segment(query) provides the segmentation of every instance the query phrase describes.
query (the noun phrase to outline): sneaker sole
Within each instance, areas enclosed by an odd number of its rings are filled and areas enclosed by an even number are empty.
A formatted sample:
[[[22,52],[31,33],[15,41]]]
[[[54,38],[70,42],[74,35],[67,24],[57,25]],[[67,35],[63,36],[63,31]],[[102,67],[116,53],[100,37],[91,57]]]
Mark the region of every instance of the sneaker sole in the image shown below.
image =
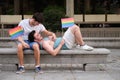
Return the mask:
[[[40,72],[34,72],[40,74],[45,73],[42,71],[38,71]]]
[[[88,51],[92,51],[94,49],[88,49],[76,48],[76,49]]]
[[[94,49],[83,49],[87,51],[92,51]]]
[[[20,71],[16,72],[16,74],[20,74],[25,72],[26,71],[21,71],[19,72]]]

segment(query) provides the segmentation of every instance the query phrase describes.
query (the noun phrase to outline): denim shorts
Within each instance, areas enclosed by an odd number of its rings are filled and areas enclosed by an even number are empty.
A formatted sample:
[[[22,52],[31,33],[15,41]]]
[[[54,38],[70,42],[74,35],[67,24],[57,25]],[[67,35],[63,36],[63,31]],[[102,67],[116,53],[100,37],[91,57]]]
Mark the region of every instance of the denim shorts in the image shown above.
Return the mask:
[[[24,48],[24,50],[29,49],[33,50],[33,44],[37,43],[38,44],[37,42],[31,42],[28,40],[24,40],[24,42],[25,42],[31,47],[29,48]],[[18,44],[22,43],[18,41],[17,41]]]

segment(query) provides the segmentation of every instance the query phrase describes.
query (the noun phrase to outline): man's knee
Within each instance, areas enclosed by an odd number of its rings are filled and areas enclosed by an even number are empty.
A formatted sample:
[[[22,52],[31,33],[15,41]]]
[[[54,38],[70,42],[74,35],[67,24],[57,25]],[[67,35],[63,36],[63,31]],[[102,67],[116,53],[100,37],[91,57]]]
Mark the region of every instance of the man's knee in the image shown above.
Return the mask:
[[[19,43],[17,47],[18,47],[18,50],[23,49],[23,48],[22,44]]]
[[[74,33],[76,30],[79,30],[79,26],[75,25],[72,27],[70,27],[72,32]]]
[[[33,47],[34,50],[39,49],[39,46],[36,42],[35,44],[34,42]]]

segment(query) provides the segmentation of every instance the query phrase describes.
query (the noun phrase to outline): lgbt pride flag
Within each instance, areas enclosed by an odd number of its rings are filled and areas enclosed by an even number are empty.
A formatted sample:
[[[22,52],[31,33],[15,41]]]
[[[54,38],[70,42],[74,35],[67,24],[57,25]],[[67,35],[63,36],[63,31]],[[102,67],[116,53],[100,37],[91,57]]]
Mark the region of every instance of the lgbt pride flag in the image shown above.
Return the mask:
[[[72,18],[63,18],[61,19],[62,27],[63,28],[65,28],[70,27],[74,25],[74,19]]]
[[[16,39],[18,37],[23,35],[23,30],[21,26],[16,26],[18,27],[13,28],[8,31],[11,38],[12,39]]]

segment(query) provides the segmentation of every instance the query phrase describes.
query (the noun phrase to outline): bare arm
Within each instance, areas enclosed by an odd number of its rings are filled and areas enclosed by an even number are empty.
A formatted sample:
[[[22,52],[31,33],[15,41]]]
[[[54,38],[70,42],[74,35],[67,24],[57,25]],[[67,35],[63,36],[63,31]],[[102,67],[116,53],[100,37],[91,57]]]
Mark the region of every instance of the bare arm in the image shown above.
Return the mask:
[[[51,32],[47,30],[45,30],[42,32],[48,36],[52,36],[52,40],[55,41],[56,40],[56,36],[55,33]]]
[[[24,48],[29,48],[29,45],[26,43],[24,41],[21,36],[16,39],[21,42]]]
[[[50,45],[48,41],[44,41],[43,44],[43,48],[49,53],[54,56],[56,56],[62,47],[64,43],[64,40],[62,40],[58,47],[56,49],[52,48],[54,47]]]

